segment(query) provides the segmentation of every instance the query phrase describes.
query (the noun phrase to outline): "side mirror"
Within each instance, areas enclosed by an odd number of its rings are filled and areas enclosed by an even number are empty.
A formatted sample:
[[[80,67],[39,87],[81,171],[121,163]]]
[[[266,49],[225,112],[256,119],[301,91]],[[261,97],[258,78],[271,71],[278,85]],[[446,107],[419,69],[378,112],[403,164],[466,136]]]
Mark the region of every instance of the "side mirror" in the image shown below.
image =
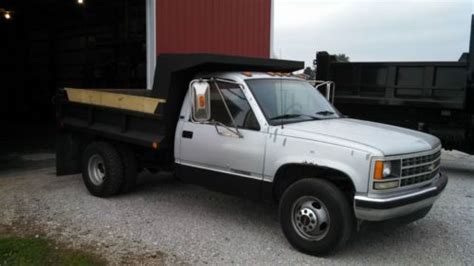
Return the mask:
[[[191,93],[192,97],[192,116],[194,121],[201,122],[209,121],[211,118],[210,94],[210,85],[207,81],[197,80],[193,80],[190,84]]]

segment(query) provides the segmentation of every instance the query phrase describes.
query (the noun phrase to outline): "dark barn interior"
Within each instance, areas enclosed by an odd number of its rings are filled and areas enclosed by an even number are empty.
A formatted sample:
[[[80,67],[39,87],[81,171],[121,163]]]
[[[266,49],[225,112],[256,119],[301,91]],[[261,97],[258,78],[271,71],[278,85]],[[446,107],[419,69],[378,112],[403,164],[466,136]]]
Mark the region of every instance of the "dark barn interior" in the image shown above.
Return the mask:
[[[0,113],[2,124],[1,143],[3,151],[37,147],[48,149],[53,148],[55,123],[54,106],[51,101],[57,89],[63,87],[90,88],[94,87],[107,88],[144,88],[146,84],[146,14],[145,1],[137,1],[117,0],[113,1],[61,0],[25,1],[3,0],[0,4],[0,61],[0,86],[2,93],[0,100]]]

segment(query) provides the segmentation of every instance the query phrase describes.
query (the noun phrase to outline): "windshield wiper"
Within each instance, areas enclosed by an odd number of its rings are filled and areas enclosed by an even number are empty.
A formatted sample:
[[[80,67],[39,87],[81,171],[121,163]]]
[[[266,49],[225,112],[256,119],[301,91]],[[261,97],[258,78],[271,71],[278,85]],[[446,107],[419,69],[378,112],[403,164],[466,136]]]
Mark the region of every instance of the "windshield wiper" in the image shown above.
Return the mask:
[[[305,114],[285,114],[277,116],[276,116],[269,119],[270,120],[287,119],[295,118],[299,117],[304,116],[311,118],[313,120],[320,120],[320,118],[313,116]]]
[[[332,111],[326,110],[324,111],[320,111],[315,113],[318,115],[320,115],[327,116],[336,114]]]

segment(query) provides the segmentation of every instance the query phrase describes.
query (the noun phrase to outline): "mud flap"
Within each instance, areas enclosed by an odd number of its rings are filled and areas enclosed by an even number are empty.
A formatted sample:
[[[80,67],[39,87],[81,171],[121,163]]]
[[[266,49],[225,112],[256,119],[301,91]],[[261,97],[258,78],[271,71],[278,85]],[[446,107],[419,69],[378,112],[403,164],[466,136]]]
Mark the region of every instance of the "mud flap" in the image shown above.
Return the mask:
[[[62,133],[57,136],[56,143],[56,175],[58,176],[74,174],[80,173],[81,155],[81,150],[80,139],[71,134],[66,133]]]

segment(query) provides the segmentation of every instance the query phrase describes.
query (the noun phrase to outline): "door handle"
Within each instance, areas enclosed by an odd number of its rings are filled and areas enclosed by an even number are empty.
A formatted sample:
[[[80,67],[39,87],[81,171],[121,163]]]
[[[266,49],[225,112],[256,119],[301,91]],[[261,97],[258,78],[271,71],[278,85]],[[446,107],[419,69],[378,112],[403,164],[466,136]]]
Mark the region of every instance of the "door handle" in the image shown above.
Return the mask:
[[[182,136],[183,138],[187,138],[192,139],[193,136],[193,132],[191,131],[182,131]]]

